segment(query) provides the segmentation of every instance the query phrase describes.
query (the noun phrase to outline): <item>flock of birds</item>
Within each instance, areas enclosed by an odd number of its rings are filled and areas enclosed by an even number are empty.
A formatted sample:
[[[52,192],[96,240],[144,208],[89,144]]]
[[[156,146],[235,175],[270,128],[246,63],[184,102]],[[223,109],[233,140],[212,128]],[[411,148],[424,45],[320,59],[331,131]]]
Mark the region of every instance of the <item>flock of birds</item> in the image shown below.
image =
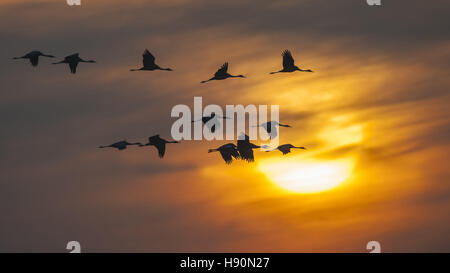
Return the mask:
[[[149,142],[145,144],[143,144],[139,142],[131,143],[125,140],[114,143],[110,145],[105,146],[101,146],[98,148],[115,148],[119,150],[123,150],[127,148],[127,146],[131,146],[136,145],[140,147],[150,146],[154,146],[158,150],[158,154],[160,158],[163,158],[165,154],[165,148],[166,144],[171,143],[179,143],[176,141],[168,141],[164,139],[162,139],[159,135],[155,135],[150,137],[149,138]]]
[[[96,63],[96,61],[92,60],[90,60],[86,61],[79,57],[79,53],[75,53],[66,57],[62,61],[53,63],[51,64],[68,64],[71,71],[71,73],[75,74],[77,70],[77,67],[80,62],[87,63]],[[43,57],[54,58],[56,57],[52,55],[45,54],[39,51],[32,51],[23,56],[19,57],[15,57],[12,59],[27,59],[30,61],[31,65],[35,67],[38,66],[39,61],[39,57]]]
[[[219,152],[226,164],[231,164],[233,160],[241,159],[250,162],[254,162],[254,154],[253,149],[257,149],[261,148],[265,149],[270,148],[266,145],[260,146],[251,143],[248,135],[243,135],[245,136],[239,138],[236,145],[233,143],[228,143],[223,145],[218,148],[214,149],[209,149],[208,152],[210,153],[215,152]],[[268,152],[274,151],[278,150],[281,151],[283,155],[290,153],[292,149],[296,148],[297,149],[307,149],[304,147],[297,147],[291,144],[286,144],[278,146],[276,149],[265,151]]]
[[[268,145],[259,146],[251,143],[249,137],[243,134],[237,141],[237,144],[232,143],[228,143],[217,148],[208,150],[208,153],[219,152],[226,164],[230,164],[234,160],[241,159],[250,162],[254,162],[254,154],[253,149],[263,148],[268,149]],[[110,145],[102,146],[98,148],[114,148],[120,150],[124,150],[129,146],[135,145],[140,147],[153,146],[157,149],[160,158],[164,157],[166,148],[166,144],[180,143],[176,141],[169,141],[162,138],[157,134],[148,138],[148,143],[144,144],[139,142],[131,143],[125,140],[114,143]],[[289,49],[282,52],[283,62],[283,69],[269,74],[284,73],[288,73],[297,71],[304,72],[314,72],[309,69],[301,69],[295,65],[294,59]],[[143,60],[143,66],[138,69],[132,69],[129,71],[153,71],[155,70],[174,71],[170,68],[163,68],[155,63],[155,57],[151,54],[149,50],[145,50],[142,56]],[[93,60],[85,60],[79,57],[78,53],[65,57],[62,61],[51,64],[68,64],[70,69],[71,73],[76,74],[79,63],[97,63]],[[226,62],[215,72],[214,76],[207,80],[201,81],[201,83],[205,83],[215,80],[224,80],[230,78],[245,78],[245,75],[232,75],[228,73],[228,63]],[[39,51],[33,51],[21,57],[15,57],[12,59],[28,59],[33,67],[38,66],[40,57],[55,58],[55,56],[43,53]],[[291,127],[290,125],[282,124],[275,121],[270,121],[256,126],[263,127],[272,139],[277,136],[277,127]],[[269,152],[277,150],[281,151],[283,155],[290,153],[292,149],[307,149],[304,147],[298,147],[291,144],[283,144],[272,150],[266,150]],[[196,122],[200,121],[209,126],[208,121],[219,118],[224,119],[228,119],[228,117],[222,117],[213,113],[209,116],[205,116],[200,120],[191,122]],[[214,124],[208,128],[214,133],[216,128]]]

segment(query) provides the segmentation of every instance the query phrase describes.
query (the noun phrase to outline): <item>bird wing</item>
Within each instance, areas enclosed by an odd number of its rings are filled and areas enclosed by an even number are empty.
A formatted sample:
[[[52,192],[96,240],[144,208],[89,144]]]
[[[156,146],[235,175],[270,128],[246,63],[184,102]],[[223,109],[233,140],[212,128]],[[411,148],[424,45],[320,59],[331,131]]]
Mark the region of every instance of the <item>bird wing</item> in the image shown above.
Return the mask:
[[[243,159],[249,162],[253,162],[254,160],[254,154],[252,149],[243,149],[245,150],[240,150],[239,153],[242,159]]]
[[[32,65],[33,66],[37,66],[39,61],[39,56],[37,55],[31,55],[29,59]]]
[[[153,145],[157,148],[159,157],[162,158],[164,157],[165,151],[165,147],[166,147],[165,143],[156,143],[158,144]]]
[[[235,148],[237,147],[232,147],[234,148],[230,149],[230,152],[231,156],[235,158],[235,159],[239,159],[240,157],[240,155],[237,149]]]
[[[242,132],[240,136],[239,134],[238,141],[238,143],[245,143],[245,142],[249,143],[250,139],[249,136],[243,133]],[[245,139],[242,139],[243,138]]]
[[[221,125],[220,126],[220,121],[215,117],[204,117],[204,121],[203,121],[208,128],[213,133],[215,132],[216,128],[219,129]]]
[[[236,159],[239,159],[240,157],[239,153],[237,149],[236,145],[232,144],[233,143],[229,143],[224,145],[219,149],[224,150],[226,150],[230,155]]]
[[[282,145],[277,148],[283,153],[283,155],[289,154],[287,153],[290,153],[290,147],[285,145]]]
[[[149,50],[146,49],[143,54],[143,63],[144,67],[150,67],[154,65],[155,63],[155,57],[151,54]]]
[[[166,145],[164,140],[159,137],[159,135],[157,135],[149,137],[149,143],[154,146],[155,146],[158,151],[159,157],[162,158],[164,157],[165,151],[165,147]]]
[[[232,150],[230,149],[220,149],[219,151],[222,157],[226,163],[226,164],[230,164],[231,163],[233,159],[232,158]]]
[[[66,57],[65,56],[65,61],[69,62],[75,60],[77,60],[79,57],[79,53],[75,53],[75,54],[70,55]]]
[[[215,76],[219,76],[227,73],[228,67],[228,62],[224,63],[221,67],[222,68],[219,68],[215,74]]]
[[[153,144],[157,143],[160,138],[160,137],[159,135],[156,135],[152,136],[148,138],[150,143],[153,145]]]
[[[206,124],[206,123],[214,117],[210,116],[204,116],[206,117],[202,117],[202,122]]]
[[[270,138],[273,139],[277,137],[278,133],[277,132],[277,128],[274,129],[276,130],[271,131],[269,134]]]
[[[71,73],[75,74],[77,69],[78,63],[79,62],[70,62],[69,65],[71,72]]]
[[[289,68],[293,66],[294,66],[294,60],[290,51],[289,50],[285,50],[282,55],[283,57],[283,68]]]
[[[276,137],[277,137],[278,133],[278,129],[277,128],[272,121],[267,123],[266,122],[267,127],[266,130],[271,139],[272,139]]]
[[[121,142],[117,142],[109,146],[119,149],[117,150],[123,150],[127,148],[126,141],[119,141]]]
[[[238,142],[237,149],[239,153],[241,158],[249,162],[253,162],[254,160],[254,155],[253,151],[249,142],[241,140],[238,140]]]
[[[272,124],[270,121],[268,122],[264,124],[263,123],[263,128],[265,128],[268,134],[270,134],[272,130]]]

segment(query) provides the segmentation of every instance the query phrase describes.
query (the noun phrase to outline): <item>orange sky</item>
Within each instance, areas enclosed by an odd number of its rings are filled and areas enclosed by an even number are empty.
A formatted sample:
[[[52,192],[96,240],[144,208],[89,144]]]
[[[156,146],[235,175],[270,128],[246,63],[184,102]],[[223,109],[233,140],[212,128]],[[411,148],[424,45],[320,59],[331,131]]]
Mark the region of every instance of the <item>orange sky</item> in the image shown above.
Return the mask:
[[[450,193],[448,162],[450,129],[448,59],[450,52],[448,37],[448,20],[439,5],[449,5],[444,0],[426,4],[421,1],[408,1],[411,13],[404,13],[401,3],[390,3],[374,9],[356,1],[337,3],[333,1],[286,1],[282,4],[271,1],[229,1],[222,3],[207,1],[82,1],[82,7],[69,7],[58,1],[4,1],[0,2],[0,29],[4,42],[0,46],[1,117],[3,122],[0,197],[6,225],[2,225],[0,251],[64,252],[67,241],[78,240],[85,251],[98,252],[138,251],[301,252],[365,252],[366,242],[377,240],[387,252],[449,251]],[[308,147],[285,156],[278,152],[267,153],[256,151],[256,162],[250,164],[238,161],[227,167],[218,154],[207,154],[208,149],[218,147],[227,142],[187,141],[168,146],[164,160],[160,160],[153,149],[97,150],[97,146],[124,139],[143,142],[150,135],[158,134],[169,139],[171,125],[170,110],[177,104],[193,105],[193,96],[203,96],[203,104],[259,104],[280,105],[280,121],[294,127],[280,129],[281,142]],[[349,164],[344,182],[332,190],[309,194],[295,193],[280,187],[274,167],[289,172],[317,166],[335,166],[341,162]],[[97,59],[97,65],[81,64],[77,75],[69,75],[67,67],[50,65],[44,58],[37,69],[11,58],[35,49],[61,57],[77,52],[87,59]],[[130,73],[128,69],[139,67],[145,47],[154,53],[160,66],[175,68],[173,72]],[[299,66],[312,69],[316,73],[267,74],[281,68],[281,51],[289,48]],[[225,60],[230,63],[229,73],[246,75],[247,79],[233,79],[201,85]]]

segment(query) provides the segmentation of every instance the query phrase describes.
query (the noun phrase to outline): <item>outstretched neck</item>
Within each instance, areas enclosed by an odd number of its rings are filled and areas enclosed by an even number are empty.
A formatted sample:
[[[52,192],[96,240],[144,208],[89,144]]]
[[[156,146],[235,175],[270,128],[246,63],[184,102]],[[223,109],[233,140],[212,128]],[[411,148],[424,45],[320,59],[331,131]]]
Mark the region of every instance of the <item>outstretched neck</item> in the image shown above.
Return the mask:
[[[201,83],[206,83],[210,81],[214,80],[214,78],[212,78],[208,80],[201,81]]]

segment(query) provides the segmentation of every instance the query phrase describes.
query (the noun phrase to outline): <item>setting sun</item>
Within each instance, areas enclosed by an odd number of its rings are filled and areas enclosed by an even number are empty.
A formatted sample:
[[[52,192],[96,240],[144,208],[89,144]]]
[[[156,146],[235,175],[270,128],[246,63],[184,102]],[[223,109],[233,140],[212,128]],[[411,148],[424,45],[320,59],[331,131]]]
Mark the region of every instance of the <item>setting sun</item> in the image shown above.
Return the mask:
[[[283,189],[293,192],[300,193],[316,193],[332,189],[336,187],[349,178],[353,170],[353,161],[349,160],[342,160],[338,161],[323,162],[321,161],[316,162],[312,161],[287,163],[285,162],[263,163],[259,165],[260,170],[273,182]]]

